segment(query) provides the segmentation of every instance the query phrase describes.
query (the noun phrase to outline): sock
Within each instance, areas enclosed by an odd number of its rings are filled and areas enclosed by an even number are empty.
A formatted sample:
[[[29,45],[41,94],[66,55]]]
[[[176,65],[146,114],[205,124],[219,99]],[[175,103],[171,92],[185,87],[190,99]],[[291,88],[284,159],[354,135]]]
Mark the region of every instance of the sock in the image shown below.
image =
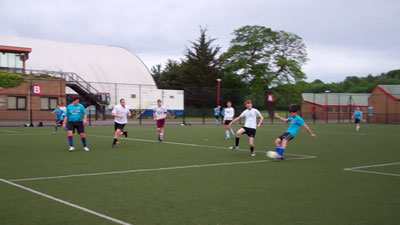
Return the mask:
[[[238,147],[239,145],[239,138],[237,136],[235,140],[236,145],[234,146]]]
[[[113,143],[113,145],[115,145],[118,139],[116,138],[114,138]]]
[[[73,147],[73,136],[68,136],[68,139],[70,147]]]
[[[82,143],[85,148],[86,146],[86,138],[81,138]]]
[[[285,148],[277,146],[278,147],[275,147],[277,152],[280,156],[284,156],[283,155]]]
[[[358,130],[359,132],[360,127],[358,124],[356,127],[357,132]]]
[[[55,132],[58,132],[58,126],[56,124],[55,128]]]
[[[226,130],[226,137],[229,138],[230,138],[229,131],[230,130]]]
[[[230,129],[232,136],[233,137],[234,136],[234,132],[233,129]]]
[[[254,147],[250,147],[251,153],[254,153]]]
[[[159,136],[162,141],[163,138],[163,132],[162,134],[161,132]]]

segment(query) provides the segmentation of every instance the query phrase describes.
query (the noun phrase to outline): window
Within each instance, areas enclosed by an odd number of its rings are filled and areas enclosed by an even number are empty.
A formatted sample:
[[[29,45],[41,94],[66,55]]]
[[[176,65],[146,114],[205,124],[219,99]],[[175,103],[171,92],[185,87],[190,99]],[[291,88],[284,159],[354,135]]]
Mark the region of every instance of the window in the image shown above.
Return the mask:
[[[347,108],[342,108],[342,112],[347,112]]]
[[[327,112],[333,112],[333,108],[331,107],[327,107]]]
[[[44,97],[40,99],[40,109],[43,110],[50,110],[55,109],[58,103],[58,98],[53,97],[47,98],[48,97]]]
[[[26,108],[26,97],[22,97],[10,96],[9,95],[7,103],[8,109],[13,110],[25,110]]]
[[[336,112],[340,112],[340,107],[336,107],[336,111],[335,109]]]

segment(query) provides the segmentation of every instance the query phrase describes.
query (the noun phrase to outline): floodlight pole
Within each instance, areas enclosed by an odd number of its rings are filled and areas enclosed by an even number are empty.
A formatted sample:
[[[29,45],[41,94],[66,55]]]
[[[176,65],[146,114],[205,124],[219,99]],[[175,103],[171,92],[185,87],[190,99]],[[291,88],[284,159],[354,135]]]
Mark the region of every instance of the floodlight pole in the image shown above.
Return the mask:
[[[220,84],[222,80],[218,78],[217,81],[217,107],[220,103]]]

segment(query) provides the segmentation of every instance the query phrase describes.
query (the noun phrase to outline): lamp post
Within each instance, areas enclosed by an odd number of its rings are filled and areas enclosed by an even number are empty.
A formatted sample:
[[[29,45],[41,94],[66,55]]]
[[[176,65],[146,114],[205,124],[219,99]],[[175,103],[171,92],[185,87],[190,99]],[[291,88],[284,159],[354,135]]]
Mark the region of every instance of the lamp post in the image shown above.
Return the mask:
[[[217,82],[217,105],[218,107],[220,100],[219,102],[220,98],[220,84],[222,80],[223,79],[219,79],[218,77]]]
[[[330,92],[331,91],[327,90],[325,92],[325,99],[324,114],[324,118],[328,124],[328,114],[327,110],[328,100],[328,95]]]

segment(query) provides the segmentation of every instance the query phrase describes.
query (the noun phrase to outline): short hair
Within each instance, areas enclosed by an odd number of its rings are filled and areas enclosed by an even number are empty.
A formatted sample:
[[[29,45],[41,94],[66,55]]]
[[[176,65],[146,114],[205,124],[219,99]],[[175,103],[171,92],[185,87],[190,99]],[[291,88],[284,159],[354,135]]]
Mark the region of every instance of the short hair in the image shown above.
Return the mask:
[[[160,100],[159,98],[157,101],[158,104],[158,102],[162,102],[161,98]]]
[[[247,100],[246,99],[245,104],[252,104],[252,101],[251,100]]]
[[[122,98],[121,100],[120,98],[120,103],[124,100],[126,100]]]
[[[290,104],[288,112],[289,111],[290,113],[295,112],[293,113],[300,111],[301,107],[297,105],[291,105]]]
[[[232,103],[229,99],[227,102],[228,103]]]
[[[72,101],[80,100],[80,97],[78,96],[76,96],[72,98]]]

